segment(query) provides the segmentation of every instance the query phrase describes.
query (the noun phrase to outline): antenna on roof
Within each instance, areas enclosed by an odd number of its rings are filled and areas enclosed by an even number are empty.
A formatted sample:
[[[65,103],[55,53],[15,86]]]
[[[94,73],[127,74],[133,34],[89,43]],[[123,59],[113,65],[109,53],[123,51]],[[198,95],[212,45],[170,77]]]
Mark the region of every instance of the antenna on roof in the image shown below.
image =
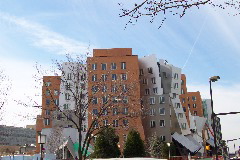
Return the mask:
[[[164,60],[164,61],[165,66],[168,62],[167,60]]]

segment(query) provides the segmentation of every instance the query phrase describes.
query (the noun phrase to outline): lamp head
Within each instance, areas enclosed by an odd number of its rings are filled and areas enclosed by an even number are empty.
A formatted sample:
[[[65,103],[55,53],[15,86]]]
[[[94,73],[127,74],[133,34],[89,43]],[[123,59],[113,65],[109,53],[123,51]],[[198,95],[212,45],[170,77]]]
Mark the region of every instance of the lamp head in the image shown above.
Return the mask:
[[[210,76],[210,81],[213,82],[218,81],[216,80],[220,79],[220,76],[212,76],[211,78]]]

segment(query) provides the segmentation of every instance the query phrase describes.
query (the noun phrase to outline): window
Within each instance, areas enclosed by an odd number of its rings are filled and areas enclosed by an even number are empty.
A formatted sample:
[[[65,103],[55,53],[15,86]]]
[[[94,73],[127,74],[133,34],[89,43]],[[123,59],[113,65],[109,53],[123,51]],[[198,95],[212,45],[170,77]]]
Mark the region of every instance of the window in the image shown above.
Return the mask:
[[[117,66],[116,67],[116,63],[111,63],[111,70],[116,70]]]
[[[97,129],[98,127],[98,122],[96,121],[94,121],[94,129]]]
[[[116,85],[112,85],[111,92],[117,92],[117,86]]]
[[[186,130],[186,123],[181,123],[181,128],[184,130]]]
[[[183,118],[183,113],[178,113],[178,118]]]
[[[189,110],[191,107],[189,103],[188,106]]]
[[[50,110],[45,110],[45,114],[47,115],[50,115]]]
[[[152,74],[153,72],[153,70],[151,66],[149,69],[148,67],[148,73]]]
[[[166,72],[163,72],[163,78],[167,78],[167,76]]]
[[[185,98],[182,98],[182,103],[185,103]]]
[[[122,90],[125,94],[127,91],[127,85],[125,84],[123,85],[122,86]]]
[[[121,62],[121,69],[126,69],[126,62]]]
[[[173,93],[173,99],[175,99],[177,94],[175,93]]]
[[[185,94],[183,87],[181,90],[181,94]]]
[[[150,110],[150,116],[154,116],[155,114],[155,110],[156,109],[152,108]]]
[[[152,84],[156,84],[156,80],[154,76],[152,79],[151,77],[151,80]]]
[[[197,111],[194,111],[193,115],[196,116],[197,116]]]
[[[140,75],[144,75],[143,69],[140,69]]]
[[[93,97],[92,100],[92,104],[97,104],[98,102],[98,98],[97,97]]]
[[[181,80],[181,85],[185,84],[184,83],[184,80]]]
[[[176,72],[174,75],[174,79],[178,79],[178,74]]]
[[[105,85],[103,85],[102,90],[102,92],[107,92],[107,86]]]
[[[103,124],[104,126],[108,126],[108,120],[103,120]]]
[[[98,110],[97,109],[93,109],[93,112],[92,110],[93,115],[98,115]]]
[[[165,125],[165,120],[160,120],[160,127],[164,127]]]
[[[123,114],[126,115],[128,114],[128,108],[123,108]]]
[[[107,64],[101,64],[101,66],[102,70],[106,70],[107,68]]]
[[[63,105],[64,109],[69,109],[70,105],[71,104],[65,104]]]
[[[70,82],[66,82],[65,88],[66,90],[70,90],[71,89],[71,85]]]
[[[145,89],[145,95],[149,95],[150,94],[150,90],[149,89]]]
[[[155,128],[156,125],[154,120],[151,120],[150,122],[150,126],[151,128]]]
[[[160,136],[160,140],[164,142],[166,140],[165,136]]]
[[[102,81],[107,81],[107,75],[106,74],[102,74]]]
[[[125,74],[121,74],[122,80],[127,80],[127,75]]]
[[[62,116],[62,114],[58,114],[57,116],[57,120],[61,120]]]
[[[106,104],[108,99],[107,100],[107,96],[103,96],[102,99],[102,104]]]
[[[187,98],[188,102],[190,99],[188,96]]]
[[[118,120],[113,120],[113,127],[118,127]]]
[[[116,74],[112,74],[112,80],[117,80],[117,75]]]
[[[67,116],[68,120],[72,120],[72,114],[70,112]]]
[[[160,96],[160,104],[166,103],[165,102],[165,97],[164,96]]]
[[[87,80],[86,79],[86,74],[85,73],[81,75],[81,81]]]
[[[183,107],[183,111],[186,112],[186,107]]]
[[[119,100],[118,97],[114,96],[113,98],[112,96],[112,102],[114,103],[118,103]]]
[[[165,115],[165,108],[159,108],[159,111],[160,115]]]
[[[175,83],[174,85],[174,89],[177,89],[178,87],[178,83]]]
[[[192,101],[196,101],[196,96],[192,96]]]
[[[94,85],[93,87],[92,85],[92,92],[97,92],[98,90],[98,86]]]
[[[124,119],[123,122],[123,124],[125,127],[128,126],[128,119]]]
[[[71,80],[72,78],[72,73],[68,73],[67,76],[67,80]]]
[[[108,109],[104,109],[103,111],[103,115],[108,115]]]
[[[47,89],[46,92],[46,96],[49,96],[50,94],[50,90]]]
[[[65,93],[65,100],[70,100],[70,94],[69,93]]]
[[[155,103],[155,97],[151,97],[149,98],[150,102],[149,101],[150,105],[156,104]]]
[[[177,108],[180,108],[180,103],[175,103],[175,107]]]
[[[59,95],[59,91],[58,90],[54,90],[54,95]]]
[[[147,79],[142,79],[142,84],[147,84]]]
[[[113,108],[113,115],[118,115],[118,109],[117,108]]]
[[[59,105],[59,99],[54,99],[54,103],[56,107],[57,106]]]
[[[127,96],[123,96],[123,103],[128,103],[128,97]]]
[[[127,135],[124,134],[123,137],[125,143],[127,140]]]
[[[51,101],[50,99],[46,99],[46,105],[50,105]]]
[[[193,104],[193,108],[196,108],[196,104]]]
[[[46,125],[50,125],[50,119],[49,118],[45,118],[44,121],[45,126]]]
[[[92,65],[92,70],[97,70],[97,64],[95,63],[93,64]]]
[[[46,87],[51,86],[51,82],[45,82],[45,85]]]
[[[97,81],[97,75],[95,73],[92,77],[92,81]]]
[[[153,89],[153,93],[156,94],[157,94],[158,90],[157,92],[158,88],[156,87],[154,88]]]
[[[85,126],[87,125],[82,125],[81,128],[82,131],[85,132],[86,132],[87,127]]]

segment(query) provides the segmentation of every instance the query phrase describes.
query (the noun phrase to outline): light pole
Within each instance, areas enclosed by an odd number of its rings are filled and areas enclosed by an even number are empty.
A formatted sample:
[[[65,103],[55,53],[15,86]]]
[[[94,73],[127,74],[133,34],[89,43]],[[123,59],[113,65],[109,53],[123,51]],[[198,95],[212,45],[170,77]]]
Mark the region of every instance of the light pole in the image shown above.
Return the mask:
[[[38,136],[38,142],[40,145],[41,149],[40,150],[41,156],[40,160],[43,160],[43,154],[42,156],[43,148],[43,144],[47,143],[46,142],[46,135],[44,135],[40,133]]]
[[[170,160],[170,145],[172,144],[168,143],[167,144],[169,148],[169,160]]]
[[[212,90],[211,83],[216,81],[221,78],[218,76],[212,76],[214,77],[210,77],[209,81],[210,87],[210,92],[211,100],[212,114],[212,118],[213,126],[212,124],[214,135],[214,142],[215,148],[216,160],[218,160],[218,153],[216,152],[218,152],[217,148],[216,135],[215,120],[215,114],[213,108],[213,103],[212,94]]]

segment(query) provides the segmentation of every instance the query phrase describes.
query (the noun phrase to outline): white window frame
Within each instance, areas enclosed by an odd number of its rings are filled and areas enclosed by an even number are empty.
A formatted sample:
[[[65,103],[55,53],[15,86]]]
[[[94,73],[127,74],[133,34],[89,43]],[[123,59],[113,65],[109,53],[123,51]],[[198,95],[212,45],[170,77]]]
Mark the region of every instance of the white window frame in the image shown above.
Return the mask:
[[[92,66],[92,70],[97,70],[97,63],[93,63]]]
[[[159,102],[160,104],[164,104],[165,102],[165,97],[164,96],[160,96],[159,98]]]
[[[154,94],[158,94],[158,87],[154,87],[156,88],[153,88],[153,92]]]
[[[93,82],[97,81],[97,74],[93,74],[95,75],[92,75],[92,80]]]
[[[107,81],[107,74],[102,74],[102,80],[103,82]]]
[[[150,97],[149,99],[149,103],[150,105],[154,105],[155,103],[155,97]]]
[[[101,63],[101,69],[103,70],[107,70],[107,64],[105,63]],[[104,66],[105,66],[105,67],[104,68]]]
[[[144,75],[144,73],[143,69],[140,69],[139,73],[140,71],[140,76],[143,75]]]
[[[159,123],[160,127],[165,127],[165,120],[160,120]],[[164,123],[161,123],[162,122]],[[162,126],[162,124],[163,124],[163,125]]]
[[[111,65],[111,70],[116,70],[117,68],[117,64],[114,62],[112,62]]]
[[[152,108],[150,110],[150,116],[154,116],[155,114],[155,110],[156,109]]]
[[[125,70],[126,68],[126,62],[121,62],[121,69]]]
[[[150,89],[146,88],[148,89],[145,89],[145,95],[149,95],[150,93]]]
[[[148,80],[145,78],[142,79],[142,84],[148,85],[146,84],[148,84]]]
[[[121,74],[121,79],[123,80],[127,80],[127,74],[123,73],[125,74]]]
[[[156,79],[157,78],[153,77],[151,79],[152,84],[156,84]]]
[[[197,108],[197,104],[195,102],[193,105],[193,108]]]
[[[155,128],[156,127],[156,123],[155,120],[151,120],[150,123],[150,128]]]
[[[50,119],[49,118],[45,118],[44,121],[45,126],[46,125],[50,125]]]
[[[113,127],[118,127],[119,125],[118,120],[113,120]]]
[[[159,114],[161,115],[165,115],[165,108],[159,108]],[[161,113],[161,110],[163,110],[163,113]]]

